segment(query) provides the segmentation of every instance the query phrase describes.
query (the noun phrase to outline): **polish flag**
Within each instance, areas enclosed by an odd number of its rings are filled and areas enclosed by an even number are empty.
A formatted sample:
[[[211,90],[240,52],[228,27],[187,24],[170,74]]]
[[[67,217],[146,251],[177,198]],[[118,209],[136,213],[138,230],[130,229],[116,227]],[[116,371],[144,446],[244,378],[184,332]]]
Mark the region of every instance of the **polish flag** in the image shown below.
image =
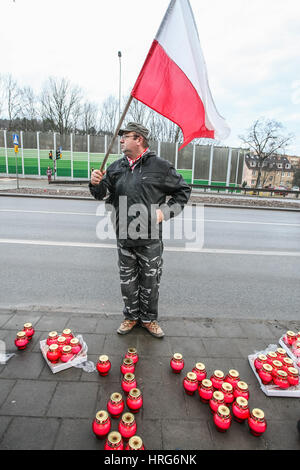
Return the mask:
[[[195,138],[207,138],[224,140],[231,132],[224,119],[217,111],[211,93],[208,82],[206,66],[199,39],[197,28],[189,0],[171,0],[171,1],[136,82],[130,95],[175,123],[181,128],[184,139],[181,149],[191,142]]]

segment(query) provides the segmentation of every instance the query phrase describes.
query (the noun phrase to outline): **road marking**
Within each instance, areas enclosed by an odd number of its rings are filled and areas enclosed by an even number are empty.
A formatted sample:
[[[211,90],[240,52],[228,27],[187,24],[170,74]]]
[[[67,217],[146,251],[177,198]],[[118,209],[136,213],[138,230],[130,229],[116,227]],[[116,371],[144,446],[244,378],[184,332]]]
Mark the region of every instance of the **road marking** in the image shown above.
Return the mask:
[[[196,218],[184,217],[184,220],[199,222],[227,223],[234,224],[239,224],[262,225],[283,226],[300,227],[300,223],[294,223],[272,222],[248,221],[231,220],[215,219],[200,219]],[[49,211],[33,210],[11,209],[0,209],[0,212],[26,213],[46,214],[61,215],[68,215],[91,216],[97,217],[102,216],[95,213],[78,212],[62,211]],[[173,224],[174,221],[181,221],[180,215],[179,218],[171,219]]]
[[[188,248],[180,247],[165,246],[164,250],[168,252],[184,252],[191,253],[214,254],[222,254],[245,255],[268,256],[300,257],[300,252],[277,251],[241,250],[228,249],[208,248],[198,248],[189,246]],[[59,241],[33,240],[11,239],[0,238],[0,244],[11,244],[40,246],[63,247],[91,248],[110,249],[117,249],[116,244],[96,243],[71,242]]]

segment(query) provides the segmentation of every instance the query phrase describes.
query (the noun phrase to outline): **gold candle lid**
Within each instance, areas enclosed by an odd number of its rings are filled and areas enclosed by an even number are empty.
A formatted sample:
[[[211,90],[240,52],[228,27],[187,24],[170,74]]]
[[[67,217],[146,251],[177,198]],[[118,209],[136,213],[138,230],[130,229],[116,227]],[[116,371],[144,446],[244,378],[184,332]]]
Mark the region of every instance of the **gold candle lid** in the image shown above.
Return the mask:
[[[292,337],[296,336],[296,333],[290,330],[289,329],[286,333],[287,335]]]
[[[269,364],[263,364],[263,369],[267,371],[267,372],[271,372],[273,369],[273,367]]]
[[[188,372],[187,375],[187,379],[191,381],[197,381],[197,376],[196,374],[192,372]]]
[[[274,366],[278,368],[278,367],[282,367],[283,366],[282,362],[278,360],[274,360],[273,363]]]
[[[220,370],[215,370],[214,372],[214,376],[218,377],[219,378],[224,378],[224,372]]]
[[[127,349],[129,350],[127,352],[130,354],[136,354],[137,353],[137,349],[132,347]]]
[[[283,360],[283,362],[289,364],[293,364],[293,360],[289,357],[284,357]]]
[[[71,333],[71,329],[68,328],[63,330],[63,334],[68,335],[72,334]]]
[[[289,367],[288,370],[292,375],[299,375],[299,373],[298,369],[297,369],[293,367]]]
[[[288,376],[287,372],[286,372],[282,370],[278,370],[277,373],[277,374],[283,378],[287,378],[287,374]]]
[[[285,355],[284,356],[287,354],[285,350],[286,349],[281,348],[277,348],[276,352],[281,355]]]
[[[273,351],[269,351],[267,354],[267,356],[275,358],[276,356],[277,358],[277,353]]]
[[[116,402],[114,403],[118,403],[122,401],[122,395],[120,393],[116,392],[114,393],[110,396],[111,401]]]
[[[57,331],[53,331],[49,332],[48,336],[49,338],[53,338],[57,336],[58,335]]]
[[[67,354],[71,352],[72,350],[71,346],[67,345],[62,348],[62,352]]]
[[[224,400],[224,395],[223,393],[219,391],[215,391],[213,394],[213,397],[218,401]]]
[[[205,365],[203,363],[199,362],[195,364],[195,368],[198,370],[202,371],[205,370]]]
[[[108,419],[109,415],[108,414],[105,410],[101,410],[96,413],[96,419],[100,424],[104,422]]]
[[[59,343],[62,343],[66,341],[66,340],[65,336],[59,336],[57,340]]]
[[[58,349],[58,345],[57,344],[53,344],[49,346],[49,350],[53,352],[54,352]]]
[[[226,382],[225,381],[222,385],[222,389],[226,391],[227,392],[231,392],[233,391],[233,387],[230,383]]]
[[[133,364],[133,360],[130,358],[126,358],[123,360],[123,364],[127,365],[131,365]]]
[[[32,328],[32,323],[25,323],[24,326],[24,328]]]
[[[25,331],[20,331],[17,333],[17,337],[21,339],[25,337],[26,335]]]
[[[237,397],[236,400],[237,404],[242,407],[247,407],[248,405],[248,400],[246,398],[242,397]]]
[[[174,353],[173,358],[176,360],[182,360],[183,357],[182,354],[178,353]]]
[[[237,385],[240,389],[245,391],[248,390],[248,385],[247,383],[243,381],[239,381]]]
[[[70,340],[70,344],[75,345],[79,343],[79,339],[77,338],[73,338]]]
[[[251,413],[255,418],[260,419],[264,419],[264,413],[261,409],[255,408],[254,408]]]
[[[108,433],[108,438],[107,438],[110,443],[116,446],[121,443],[122,437],[120,433],[116,431],[115,431]]]
[[[220,405],[217,410],[218,414],[222,415],[222,416],[226,417],[230,415],[230,411],[228,407],[224,405]]]
[[[267,356],[263,354],[259,354],[258,357],[259,359],[263,361],[266,360],[267,360]]]
[[[233,369],[229,370],[230,377],[231,376],[237,378],[239,377],[239,372],[236,370]]]
[[[129,395],[134,398],[137,398],[141,396],[141,392],[138,388],[134,388],[130,390]]]
[[[135,418],[133,414],[128,412],[127,412],[122,415],[122,421],[126,424],[132,424],[135,420]]]
[[[208,388],[212,387],[212,383],[211,380],[207,379],[203,379],[205,380],[202,380],[201,385],[202,385],[206,388]]]
[[[127,381],[131,382],[135,380],[135,375],[131,373],[127,373],[124,375],[124,379]]]
[[[99,362],[107,362],[109,359],[107,355],[103,355],[99,356]]]
[[[129,442],[129,447],[134,450],[137,450],[141,448],[143,444],[143,443],[142,439],[138,436],[134,436],[130,438],[128,444]]]

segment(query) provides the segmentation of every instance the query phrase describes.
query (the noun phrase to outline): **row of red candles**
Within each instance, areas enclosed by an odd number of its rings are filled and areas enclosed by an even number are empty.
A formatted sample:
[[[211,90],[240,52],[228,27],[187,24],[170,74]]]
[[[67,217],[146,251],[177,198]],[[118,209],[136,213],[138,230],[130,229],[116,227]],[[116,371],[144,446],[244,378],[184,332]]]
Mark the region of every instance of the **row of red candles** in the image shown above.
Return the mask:
[[[300,359],[300,337],[300,332],[296,333],[291,330],[288,330],[284,336],[283,339],[284,342],[288,347],[293,354],[295,356]],[[297,364],[299,367],[300,365],[300,360],[299,360]]]
[[[78,338],[75,337],[71,329],[68,328],[63,330],[62,334],[60,335],[55,331],[50,332],[46,341],[48,348],[46,355],[48,360],[53,364],[60,362],[67,362],[74,358],[82,350],[82,346]]]
[[[265,354],[260,354],[255,358],[254,363],[255,368],[261,380],[264,385],[269,385],[273,384],[282,389],[286,389],[292,386],[297,386],[299,383],[299,371],[296,367],[292,359],[288,355],[284,348],[279,348],[275,351],[269,351]]]
[[[19,350],[25,350],[27,346],[31,340],[35,332],[35,331],[31,323],[28,322],[24,324],[23,329],[17,333],[14,343]]]
[[[207,372],[204,363],[197,363],[190,373],[189,371],[183,380],[183,386],[187,395],[193,395],[198,390],[199,395],[202,402],[208,404],[213,414],[214,423],[218,431],[225,432],[230,428],[232,421],[232,415],[234,420],[240,423],[248,422],[250,432],[255,436],[260,436],[266,431],[267,425],[263,411],[258,408],[253,408],[251,413],[248,405],[249,391],[247,383],[240,380],[240,376],[238,371],[231,369],[226,376],[221,370],[215,370],[209,380],[207,377]],[[184,360],[181,354],[175,353],[171,359],[170,365],[174,373],[180,373],[184,367]],[[232,410],[230,411],[229,405],[232,405]]]
[[[126,404],[130,412],[123,413],[125,408],[125,401],[121,393],[118,392],[112,393],[107,403],[107,410],[102,410],[98,411],[92,425],[92,429],[97,438],[105,439],[104,450],[144,450],[144,445],[142,439],[136,435],[137,427],[134,414],[139,412],[143,405],[143,397],[141,391],[137,387],[137,383],[135,377],[135,367],[139,359],[136,348],[129,348],[126,353],[120,367],[122,378],[121,386],[126,395]],[[96,368],[100,376],[107,376],[111,368],[111,363],[107,355],[101,355],[98,360]],[[118,426],[118,431],[111,431],[111,418],[117,419],[121,417]]]

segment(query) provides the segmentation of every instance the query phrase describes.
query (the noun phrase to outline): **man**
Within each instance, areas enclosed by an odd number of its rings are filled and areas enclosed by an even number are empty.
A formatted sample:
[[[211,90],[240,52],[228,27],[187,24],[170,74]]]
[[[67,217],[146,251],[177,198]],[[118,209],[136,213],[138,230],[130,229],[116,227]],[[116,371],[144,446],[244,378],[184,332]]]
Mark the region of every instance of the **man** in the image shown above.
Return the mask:
[[[117,331],[120,334],[127,334],[138,324],[146,328],[154,337],[162,338],[164,333],[157,321],[159,289],[163,261],[162,222],[178,214],[189,200],[191,189],[177,172],[170,162],[156,156],[155,152],[149,150],[149,132],[142,124],[130,122],[125,129],[119,130],[121,150],[124,156],[110,165],[106,171],[94,170],[91,176],[91,181],[89,185],[91,193],[97,200],[102,200],[108,195],[106,202],[111,204],[114,210],[114,223],[116,232],[119,262],[121,290],[124,303],[124,320]],[[166,196],[171,196],[167,203]]]

